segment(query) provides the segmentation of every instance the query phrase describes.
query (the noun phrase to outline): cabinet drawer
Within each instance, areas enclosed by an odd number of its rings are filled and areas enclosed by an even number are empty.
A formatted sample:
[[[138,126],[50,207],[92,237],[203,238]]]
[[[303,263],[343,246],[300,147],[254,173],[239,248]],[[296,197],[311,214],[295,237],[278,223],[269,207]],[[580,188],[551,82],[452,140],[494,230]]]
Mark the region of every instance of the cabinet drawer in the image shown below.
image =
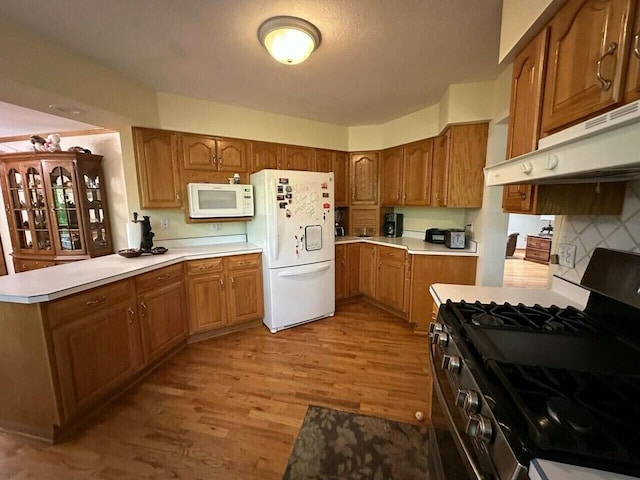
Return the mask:
[[[61,299],[50,302],[47,305],[50,326],[53,327],[61,323],[66,319],[75,319],[92,313],[106,306],[112,306],[118,302],[129,298],[133,289],[133,282],[130,280],[124,280],[77,294]]]
[[[216,272],[222,272],[224,268],[223,263],[223,258],[210,258],[212,259],[195,260],[187,262],[187,275],[193,275],[202,274]]]
[[[259,268],[261,264],[260,260],[261,254],[247,254],[245,255],[241,255],[228,257],[227,260],[228,270],[234,270],[252,268]]]
[[[56,264],[54,261],[30,260],[14,259],[14,266],[17,273],[55,266]]]
[[[541,250],[528,248],[526,249],[525,258],[528,259],[537,260],[539,261],[548,262],[550,258],[550,254],[548,250]]]
[[[539,249],[544,250],[550,250],[551,240],[549,239],[545,239],[534,237],[527,237],[527,247]]]
[[[180,280],[183,278],[183,269],[182,262],[178,264],[163,268],[135,277],[136,289],[138,294],[162,287]]]
[[[384,258],[392,260],[405,261],[406,255],[406,250],[398,248],[388,247],[378,247],[379,251],[378,254],[380,258]]]

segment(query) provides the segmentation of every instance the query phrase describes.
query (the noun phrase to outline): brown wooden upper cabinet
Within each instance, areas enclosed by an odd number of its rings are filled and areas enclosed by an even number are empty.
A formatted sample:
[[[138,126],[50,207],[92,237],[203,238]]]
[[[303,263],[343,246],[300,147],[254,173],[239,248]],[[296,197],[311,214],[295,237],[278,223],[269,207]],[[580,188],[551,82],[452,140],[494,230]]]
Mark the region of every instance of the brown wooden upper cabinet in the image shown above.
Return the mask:
[[[542,132],[547,135],[621,103],[624,96],[624,85],[627,63],[627,55],[631,31],[630,16],[633,12],[635,0],[567,0],[550,23],[549,54],[545,84],[542,117]]]
[[[291,170],[312,171],[314,149],[307,147],[290,146],[286,145],[284,148],[284,156],[282,169]]]
[[[351,205],[376,205],[378,200],[377,191],[378,193],[378,168],[379,156],[378,152],[365,152],[361,153],[352,153],[350,165],[351,199]]]
[[[549,28],[545,28],[515,59],[513,67],[509,125],[507,144],[507,158],[512,158],[536,150],[540,133],[540,121],[542,106],[542,97]],[[525,213],[532,211],[535,185],[511,185],[503,187],[503,209],[507,211]]]
[[[333,172],[333,160],[335,152],[329,150],[317,149],[315,151],[315,157],[314,166],[313,170],[317,172]]]
[[[247,142],[242,140],[230,139],[224,139],[200,135],[181,134],[182,147],[183,167],[186,170],[197,170],[231,172],[247,172]]]
[[[436,206],[458,208],[480,208],[482,204],[484,184],[483,169],[486,162],[486,157],[488,133],[488,122],[468,125],[454,125],[448,128],[446,132],[435,140],[433,167],[431,199],[431,206]]]
[[[251,172],[257,172],[264,169],[277,169],[281,168],[284,147],[278,144],[266,142],[255,142],[251,142]]]
[[[431,180],[433,153],[433,140],[429,139],[385,150],[381,153],[380,198],[380,204],[392,206],[404,205],[413,206],[422,206],[430,204]]]
[[[133,127],[133,135],[138,181],[141,208],[178,208],[182,206],[181,191],[181,185],[178,156],[178,134],[170,131]]]
[[[347,152],[336,151],[333,156],[334,190],[335,206],[348,206],[349,198],[349,155]]]
[[[640,99],[640,0],[636,0],[635,17],[635,21],[631,35],[632,35],[632,40],[627,74],[625,94],[624,102],[631,102]]]

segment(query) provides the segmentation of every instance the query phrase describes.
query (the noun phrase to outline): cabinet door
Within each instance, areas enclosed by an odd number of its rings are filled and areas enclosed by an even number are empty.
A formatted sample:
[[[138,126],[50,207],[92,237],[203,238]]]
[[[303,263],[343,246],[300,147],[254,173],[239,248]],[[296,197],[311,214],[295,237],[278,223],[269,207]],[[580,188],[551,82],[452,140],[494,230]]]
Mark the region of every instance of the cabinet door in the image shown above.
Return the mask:
[[[544,71],[547,46],[548,31],[546,27],[516,58],[514,62],[512,75],[510,109],[507,146],[507,158],[512,158],[536,150],[540,131],[540,117],[542,106]]]
[[[247,142],[235,139],[223,139],[217,139],[217,150],[218,170],[224,172],[242,173],[248,171],[247,162],[248,155],[247,152]]]
[[[409,206],[425,206],[430,205],[431,195],[433,151],[433,140],[429,139],[424,141],[410,144],[404,147],[405,152],[403,178],[403,204]]]
[[[224,285],[224,276],[221,272],[220,274],[210,274],[190,276],[187,280],[188,309],[189,317],[189,325],[190,333],[196,333],[222,327],[227,324],[227,309],[226,300],[223,289]]]
[[[339,245],[335,245],[335,296],[336,300],[346,298],[348,295],[347,248],[347,244],[343,244]]]
[[[138,297],[138,306],[140,315],[143,351],[145,364],[147,364],[167,351],[185,337],[187,332],[184,303],[184,282],[175,283],[154,291],[150,291]]]
[[[411,286],[409,312],[410,320],[418,331],[427,331],[430,320],[430,315],[432,310],[433,300],[429,292],[429,286],[434,283],[441,283],[471,285],[475,284],[477,257],[442,256],[430,255],[411,255]]]
[[[366,153],[355,153],[351,155],[350,175],[351,183],[351,205],[377,205],[378,179],[378,152],[368,152]]]
[[[403,182],[403,171],[404,147],[398,147],[396,148],[388,149],[381,152],[380,167],[380,204],[390,206],[399,205],[403,205],[403,194],[402,190]]]
[[[228,302],[229,322],[230,324],[262,319],[264,317],[262,271],[257,269],[251,269],[242,271],[230,271],[228,275],[229,279],[228,298]]]
[[[347,297],[352,297],[360,294],[360,283],[359,279],[360,273],[360,248],[361,244],[357,243],[347,244],[347,273],[346,271],[347,279]]]
[[[319,172],[333,172],[333,160],[334,152],[328,150],[316,149],[315,154],[314,171]]]
[[[483,169],[486,164],[488,133],[488,123],[479,123],[466,125],[455,125],[451,127],[451,142],[449,162],[447,206],[457,208],[478,208],[482,207],[484,187],[484,180]]]
[[[378,269],[376,275],[376,300],[399,311],[404,311],[405,263],[392,259],[384,257],[381,253],[388,247],[379,247],[378,256]]]
[[[614,106],[622,102],[624,93],[624,78],[627,60],[626,55],[631,29],[628,24],[632,0],[568,0],[562,7],[549,25],[550,31],[548,68],[545,84],[542,119],[542,132],[549,133],[578,122],[603,110]]]
[[[349,196],[349,154],[346,152],[335,152],[333,163],[334,180],[335,202],[336,206],[348,206]]]
[[[134,144],[141,208],[181,208],[181,186],[177,156],[178,148],[178,135],[167,131],[145,129],[133,127]]]
[[[185,170],[193,170],[216,171],[218,170],[217,162],[216,141],[214,138],[205,136],[197,135],[182,134],[181,137],[182,146],[183,166]]]
[[[128,302],[121,302],[103,310],[60,325],[52,329],[51,333],[65,419],[67,419],[80,409],[84,409],[112,391],[121,383],[136,372],[141,364],[138,346],[139,331],[132,305]]]
[[[279,169],[282,158],[282,146],[273,143],[261,142],[251,142],[251,172],[257,172],[264,169]]]
[[[431,199],[431,206],[436,207],[443,206],[447,206],[448,198],[449,166],[451,139],[451,129],[449,129],[434,140],[434,146],[432,184]]]
[[[74,163],[72,160],[47,160],[42,162],[43,172],[47,193],[48,202],[50,206],[52,231],[56,254],[60,256],[68,256],[87,255],[83,225],[82,212],[79,202],[78,187]]]
[[[312,157],[313,149],[305,147],[285,146],[284,161],[284,169],[291,170],[312,171]]]
[[[376,275],[377,271],[376,258],[376,245],[364,244],[364,243],[360,245],[360,261],[359,284],[361,293],[375,299]]]
[[[509,185],[504,187],[503,188],[503,194],[502,207],[505,212],[518,213],[532,213],[534,204],[533,202],[535,189],[535,185]]]
[[[631,34],[632,38],[628,68],[626,80],[625,96],[624,101],[627,103],[640,99],[640,0],[636,0],[635,17],[635,23]]]

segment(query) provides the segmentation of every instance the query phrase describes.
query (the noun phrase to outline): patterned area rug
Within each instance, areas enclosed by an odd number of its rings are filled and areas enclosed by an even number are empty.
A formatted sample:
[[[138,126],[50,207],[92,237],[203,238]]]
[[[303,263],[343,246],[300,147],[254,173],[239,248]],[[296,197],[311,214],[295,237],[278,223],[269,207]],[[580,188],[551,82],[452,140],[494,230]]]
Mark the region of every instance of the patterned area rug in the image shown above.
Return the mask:
[[[357,415],[316,406],[309,406],[302,426],[297,438],[284,475],[282,480],[329,480],[346,479],[351,480],[428,479],[427,466],[428,431],[426,427],[421,427],[374,417]]]

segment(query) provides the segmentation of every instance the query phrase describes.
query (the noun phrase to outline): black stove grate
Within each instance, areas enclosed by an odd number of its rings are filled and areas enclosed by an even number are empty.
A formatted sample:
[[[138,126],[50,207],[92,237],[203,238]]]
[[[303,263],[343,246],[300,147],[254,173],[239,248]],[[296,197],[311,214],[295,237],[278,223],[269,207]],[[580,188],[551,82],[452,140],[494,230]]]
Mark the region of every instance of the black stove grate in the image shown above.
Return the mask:
[[[621,462],[630,466],[628,471],[638,471],[640,464],[639,448],[640,442],[640,433],[636,419],[640,417],[640,404],[635,399],[640,398],[640,375],[605,375],[559,369],[508,364],[490,360],[487,367],[515,405],[513,417],[523,423],[518,431],[528,431],[528,441],[534,446],[548,452],[582,456],[588,461],[592,459],[608,462]]]
[[[493,302],[485,304],[479,302],[471,303],[462,301],[457,303],[447,302],[459,326],[470,324],[480,327],[507,329],[514,329],[526,331],[540,331],[574,333],[604,333],[605,329],[585,313],[573,307],[560,308],[556,306],[544,307],[539,305],[529,306],[522,304],[513,305],[509,303],[499,304]]]

